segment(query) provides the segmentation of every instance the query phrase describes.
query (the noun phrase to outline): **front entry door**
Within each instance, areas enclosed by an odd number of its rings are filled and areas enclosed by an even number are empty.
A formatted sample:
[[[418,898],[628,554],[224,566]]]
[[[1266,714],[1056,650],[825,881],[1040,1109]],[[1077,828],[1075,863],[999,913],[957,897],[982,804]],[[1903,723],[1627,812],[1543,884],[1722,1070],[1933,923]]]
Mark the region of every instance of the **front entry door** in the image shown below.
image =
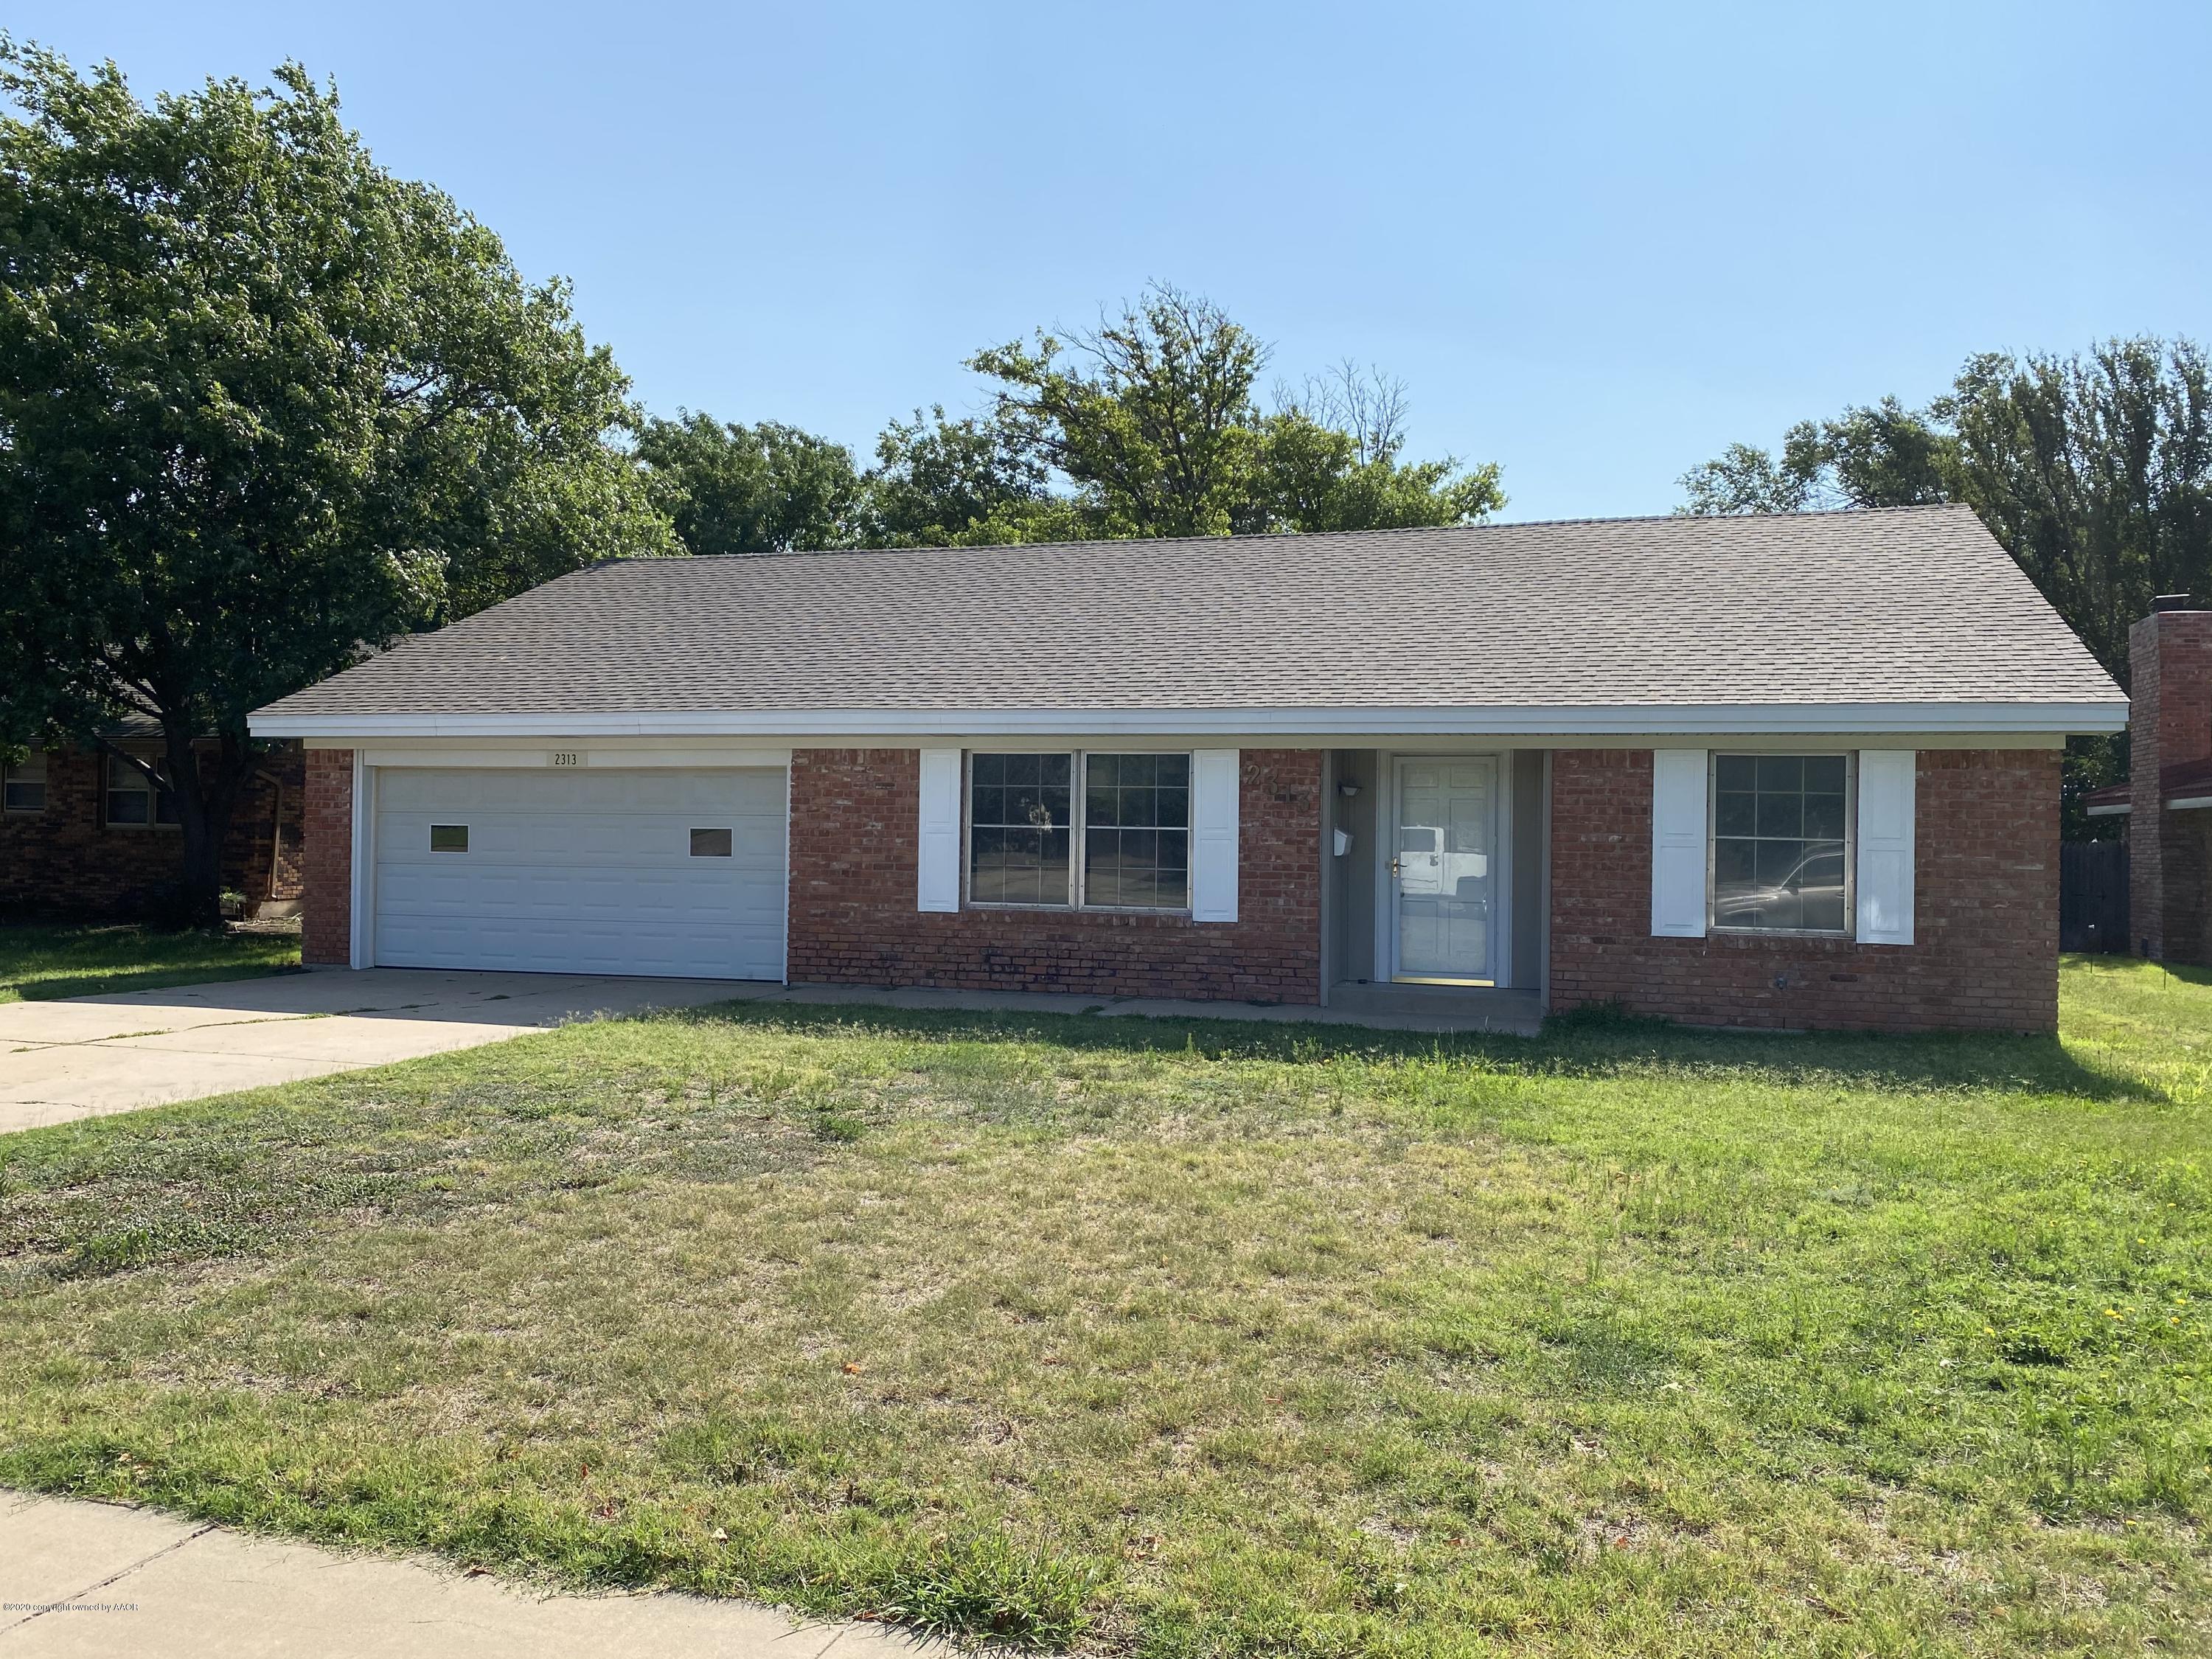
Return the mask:
[[[1394,979],[1413,981],[1492,981],[1495,977],[1493,920],[1496,879],[1497,761],[1493,756],[1451,758],[1401,757],[1396,763],[1395,852],[1389,865],[1395,936]]]

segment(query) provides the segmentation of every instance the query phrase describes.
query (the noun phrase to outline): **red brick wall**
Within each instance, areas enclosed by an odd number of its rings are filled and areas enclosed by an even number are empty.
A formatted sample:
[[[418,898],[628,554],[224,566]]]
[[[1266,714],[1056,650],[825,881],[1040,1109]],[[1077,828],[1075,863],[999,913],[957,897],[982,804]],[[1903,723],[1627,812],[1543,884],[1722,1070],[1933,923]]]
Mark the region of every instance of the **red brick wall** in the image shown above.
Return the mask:
[[[71,747],[46,753],[46,810],[35,814],[0,814],[0,914],[101,920],[156,913],[182,876],[182,837],[178,829],[159,826],[107,826],[101,821],[105,757],[91,750]],[[223,849],[222,883],[252,901],[297,896],[296,864],[304,773],[299,750],[283,748],[262,757],[258,769],[235,807]]]
[[[1652,756],[1650,750],[1555,750],[1553,762],[1551,997],[1554,1011],[1614,1001],[1636,1013],[1734,1026],[2052,1030],[2057,1017],[2059,756],[2057,750],[1920,751],[1916,787],[1915,945],[1867,945],[1844,940],[1717,934],[1701,939],[1650,936]]]
[[[1232,924],[1198,924],[1181,917],[1093,912],[979,910],[926,914],[916,911],[919,757],[912,750],[799,750],[793,754],[788,978],[794,983],[852,983],[1310,1003],[1320,994],[1321,750],[1243,750],[1240,795],[1239,921]]]
[[[2154,959],[2188,963],[2212,963],[2212,860],[2203,811],[2165,811],[2160,770],[2212,757],[2212,611],[2154,612],[2136,623],[2130,629],[2130,927],[2133,946]]]
[[[307,750],[305,820],[301,859],[304,887],[302,961],[308,963],[344,965],[349,962],[352,887],[353,750],[318,749]]]

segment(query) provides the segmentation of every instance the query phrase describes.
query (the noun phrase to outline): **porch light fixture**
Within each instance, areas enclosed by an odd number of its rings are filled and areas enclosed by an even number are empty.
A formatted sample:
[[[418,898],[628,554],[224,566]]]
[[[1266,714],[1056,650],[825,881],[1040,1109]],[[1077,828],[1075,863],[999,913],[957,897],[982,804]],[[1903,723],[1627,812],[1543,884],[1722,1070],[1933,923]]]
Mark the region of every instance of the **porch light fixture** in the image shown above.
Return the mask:
[[[1360,786],[1358,782],[1350,781],[1341,781],[1337,786],[1340,794],[1347,799],[1355,798],[1360,792]]]

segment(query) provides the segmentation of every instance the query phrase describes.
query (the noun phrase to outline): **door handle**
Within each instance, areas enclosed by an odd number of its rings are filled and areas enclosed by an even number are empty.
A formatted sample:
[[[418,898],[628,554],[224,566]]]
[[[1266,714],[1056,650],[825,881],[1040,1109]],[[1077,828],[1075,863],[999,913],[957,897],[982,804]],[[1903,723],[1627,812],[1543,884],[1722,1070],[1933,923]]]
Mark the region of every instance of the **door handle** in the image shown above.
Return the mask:
[[[1400,859],[1394,857],[1389,862],[1389,872],[1394,878],[1399,877],[1401,872]]]

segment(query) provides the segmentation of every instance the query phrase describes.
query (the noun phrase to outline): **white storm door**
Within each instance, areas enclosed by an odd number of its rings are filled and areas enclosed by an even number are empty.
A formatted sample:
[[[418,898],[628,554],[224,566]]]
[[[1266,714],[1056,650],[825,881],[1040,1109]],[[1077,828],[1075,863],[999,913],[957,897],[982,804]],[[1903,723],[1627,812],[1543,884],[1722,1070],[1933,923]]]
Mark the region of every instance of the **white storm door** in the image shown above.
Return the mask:
[[[1477,982],[1494,981],[1498,764],[1494,756],[1460,757],[1401,757],[1395,762],[1395,814],[1389,877],[1393,979],[1409,981]]]
[[[376,794],[374,957],[379,965],[777,981],[784,975],[785,774],[781,769],[455,769],[380,768]]]

